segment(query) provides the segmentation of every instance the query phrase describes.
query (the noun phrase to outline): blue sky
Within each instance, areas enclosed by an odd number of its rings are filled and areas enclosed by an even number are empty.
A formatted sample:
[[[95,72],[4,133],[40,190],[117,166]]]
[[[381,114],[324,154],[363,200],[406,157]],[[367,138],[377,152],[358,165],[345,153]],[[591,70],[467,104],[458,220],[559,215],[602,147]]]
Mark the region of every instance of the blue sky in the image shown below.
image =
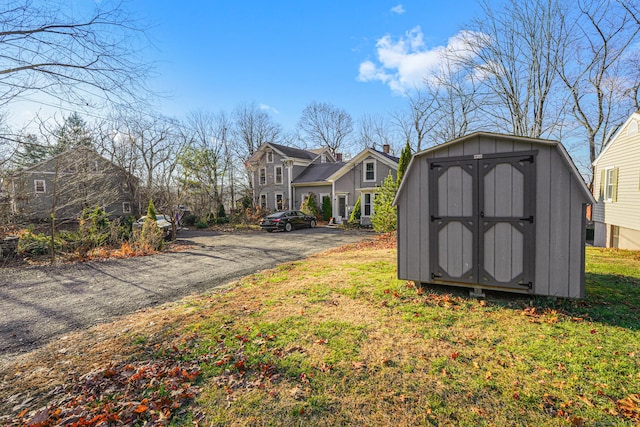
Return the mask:
[[[231,112],[238,104],[255,102],[271,112],[274,120],[288,129],[295,127],[304,107],[313,101],[327,102],[346,110],[356,119],[365,114],[385,114],[404,108],[405,101],[399,92],[402,86],[416,79],[417,70],[427,69],[435,51],[449,42],[480,10],[475,0],[461,0],[455,2],[415,1],[392,2],[384,1],[203,1],[137,0],[129,5],[136,9],[136,14],[153,25],[149,33],[156,49],[148,51],[150,58],[157,60],[156,75],[151,84],[154,89],[170,95],[159,103],[160,112],[180,118],[192,110],[223,111]]]

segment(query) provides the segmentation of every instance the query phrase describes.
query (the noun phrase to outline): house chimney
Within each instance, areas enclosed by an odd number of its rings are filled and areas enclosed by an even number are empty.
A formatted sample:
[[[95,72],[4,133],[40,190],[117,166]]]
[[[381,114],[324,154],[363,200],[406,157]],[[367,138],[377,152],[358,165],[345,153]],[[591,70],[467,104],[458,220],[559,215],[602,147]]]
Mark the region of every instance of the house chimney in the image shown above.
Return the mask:
[[[383,147],[383,151],[385,154],[389,154],[390,150],[390,145],[388,144],[384,144]]]
[[[336,153],[336,161],[338,162],[342,162],[342,153]]]

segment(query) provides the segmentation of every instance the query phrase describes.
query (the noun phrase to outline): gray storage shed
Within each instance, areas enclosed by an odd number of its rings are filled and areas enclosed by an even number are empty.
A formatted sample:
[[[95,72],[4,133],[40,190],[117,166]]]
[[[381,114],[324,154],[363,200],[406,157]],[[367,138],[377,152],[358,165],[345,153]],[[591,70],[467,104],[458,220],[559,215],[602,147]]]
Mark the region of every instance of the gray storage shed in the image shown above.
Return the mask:
[[[398,209],[398,275],[400,279],[418,282],[472,287],[477,290],[492,289],[540,295],[574,298],[584,298],[584,268],[586,217],[586,206],[595,202],[584,181],[562,144],[554,141],[479,132],[421,151],[413,156],[394,201]]]

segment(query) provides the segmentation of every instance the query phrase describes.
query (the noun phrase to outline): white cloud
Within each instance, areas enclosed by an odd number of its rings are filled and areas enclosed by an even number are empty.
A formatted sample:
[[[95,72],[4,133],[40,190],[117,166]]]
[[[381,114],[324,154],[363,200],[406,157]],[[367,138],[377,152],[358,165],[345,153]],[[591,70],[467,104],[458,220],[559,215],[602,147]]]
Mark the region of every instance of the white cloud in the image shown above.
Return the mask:
[[[279,114],[279,112],[276,108],[266,104],[259,104],[259,108],[260,110],[275,114]]]
[[[446,60],[444,53],[455,51],[457,55],[470,55],[464,50],[463,39],[471,34],[467,32],[461,32],[453,36],[448,40],[447,45],[428,48],[425,44],[422,30],[420,26],[416,26],[398,39],[393,39],[390,35],[386,35],[379,39],[376,44],[377,62],[369,60],[360,63],[358,80],[364,82],[379,81],[388,85],[395,92],[401,94],[412,88],[424,86],[430,77],[443,66]]]
[[[402,4],[399,4],[391,8],[391,12],[395,13],[399,15],[404,14],[405,12],[405,10]]]

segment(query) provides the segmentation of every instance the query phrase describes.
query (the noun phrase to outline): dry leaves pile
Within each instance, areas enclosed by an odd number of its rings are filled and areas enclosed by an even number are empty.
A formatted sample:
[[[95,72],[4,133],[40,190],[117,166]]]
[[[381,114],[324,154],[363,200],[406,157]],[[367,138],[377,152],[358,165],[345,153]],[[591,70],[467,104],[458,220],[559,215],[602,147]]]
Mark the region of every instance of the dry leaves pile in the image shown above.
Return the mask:
[[[173,413],[179,410],[200,391],[193,384],[201,374],[197,364],[184,364],[170,357],[156,361],[141,363],[129,363],[123,362],[86,374],[52,390],[49,394],[53,399],[46,407],[33,411],[23,410],[16,419],[6,426],[28,426],[33,427],[66,426],[129,425],[136,423],[156,425],[165,425]]]

